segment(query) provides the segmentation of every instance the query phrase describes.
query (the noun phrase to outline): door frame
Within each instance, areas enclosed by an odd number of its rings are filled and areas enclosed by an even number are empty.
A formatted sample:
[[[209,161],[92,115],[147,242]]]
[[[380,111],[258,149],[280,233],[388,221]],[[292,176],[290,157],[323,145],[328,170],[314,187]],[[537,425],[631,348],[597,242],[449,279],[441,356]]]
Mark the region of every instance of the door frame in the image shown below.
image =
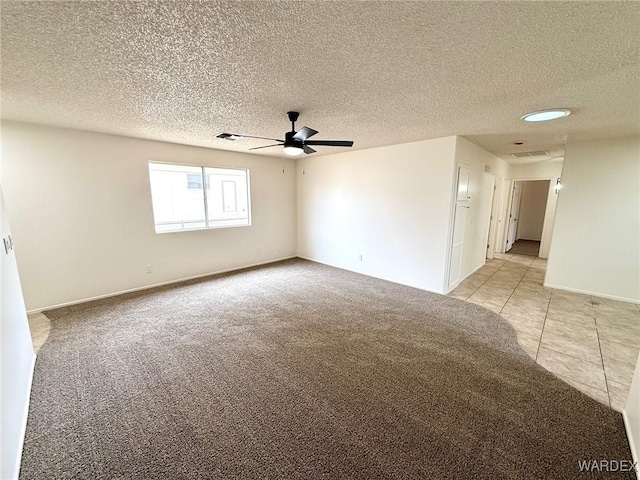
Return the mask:
[[[506,249],[506,242],[508,234],[509,222],[509,216],[511,209],[511,205],[513,197],[513,191],[516,182],[539,181],[549,181],[549,188],[548,199],[551,194],[555,194],[554,190],[556,177],[526,177],[524,178],[514,178],[509,180],[509,186],[507,202],[508,208],[505,209],[503,220],[505,220],[504,225],[499,233],[498,245],[500,246],[499,253],[505,253]],[[549,204],[549,200],[547,200],[547,208],[545,211],[545,216],[543,222],[542,238],[541,242],[540,251],[543,251],[543,243],[546,237],[545,234],[549,228],[553,230],[553,225],[548,225],[547,218]]]

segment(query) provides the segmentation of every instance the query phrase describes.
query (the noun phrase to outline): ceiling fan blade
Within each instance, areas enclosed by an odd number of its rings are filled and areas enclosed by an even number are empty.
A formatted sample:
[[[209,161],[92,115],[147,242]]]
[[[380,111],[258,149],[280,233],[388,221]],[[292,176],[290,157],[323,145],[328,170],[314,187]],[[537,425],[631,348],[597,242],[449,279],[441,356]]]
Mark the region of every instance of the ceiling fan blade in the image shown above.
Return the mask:
[[[329,146],[352,147],[354,142],[352,141],[346,141],[326,140],[309,140],[304,143],[310,145]]]
[[[316,152],[317,151],[305,144],[303,146],[303,150],[305,154],[311,154]]]
[[[284,140],[267,137],[254,136],[238,134],[230,133],[225,133],[227,132],[217,135],[217,138],[221,138],[225,139],[231,137],[235,137],[250,138],[259,139],[270,140],[280,142],[284,142]]]
[[[248,150],[253,150],[272,147],[278,146],[282,146],[284,144],[282,143],[277,143],[279,144],[275,144],[263,146],[251,148]]]
[[[305,126],[296,133],[293,137],[295,139],[304,141],[312,136],[317,134],[319,132],[315,130]]]

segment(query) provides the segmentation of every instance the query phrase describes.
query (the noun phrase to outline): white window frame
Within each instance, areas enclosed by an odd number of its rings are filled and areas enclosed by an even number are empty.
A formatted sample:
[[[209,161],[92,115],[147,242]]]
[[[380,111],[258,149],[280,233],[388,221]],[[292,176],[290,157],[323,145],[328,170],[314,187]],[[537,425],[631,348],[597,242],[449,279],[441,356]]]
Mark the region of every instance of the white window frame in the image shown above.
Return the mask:
[[[155,212],[153,212],[153,222],[155,233],[159,235],[190,232],[196,231],[235,228],[252,227],[251,193],[250,170],[247,168],[243,168],[184,163],[149,160],[148,163],[148,173],[152,164],[156,164],[169,165],[179,167],[195,167],[201,169],[202,181],[202,186],[206,227],[163,231],[158,232],[156,226]],[[209,214],[207,186],[210,174],[206,173],[206,168],[215,169],[238,171],[244,172],[246,176],[247,210],[247,223],[238,225],[215,225],[209,226],[210,222]],[[151,183],[151,179],[149,176],[149,183],[153,211],[153,189]]]

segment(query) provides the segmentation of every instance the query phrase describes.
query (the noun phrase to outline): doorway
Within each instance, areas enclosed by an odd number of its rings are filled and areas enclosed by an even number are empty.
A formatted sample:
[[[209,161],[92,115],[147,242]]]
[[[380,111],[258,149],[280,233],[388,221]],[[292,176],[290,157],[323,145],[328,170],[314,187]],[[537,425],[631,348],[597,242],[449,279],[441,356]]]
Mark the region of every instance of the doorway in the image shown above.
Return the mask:
[[[508,220],[507,235],[505,252],[524,255],[539,256],[544,227],[548,196],[550,191],[550,180],[527,180],[514,182]]]

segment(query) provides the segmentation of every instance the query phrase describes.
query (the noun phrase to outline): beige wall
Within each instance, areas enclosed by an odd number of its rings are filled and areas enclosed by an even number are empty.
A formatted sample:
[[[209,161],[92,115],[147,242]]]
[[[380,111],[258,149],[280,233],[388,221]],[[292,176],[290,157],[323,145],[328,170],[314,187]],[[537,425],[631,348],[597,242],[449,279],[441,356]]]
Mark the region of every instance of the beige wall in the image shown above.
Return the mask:
[[[3,122],[3,181],[7,206],[12,222],[27,308],[33,310],[296,255],[436,292],[446,291],[452,220],[452,204],[456,165],[467,165],[472,171],[471,191],[474,205],[464,262],[463,277],[483,264],[492,177],[526,180],[550,178],[553,186],[560,175],[561,161],[510,166],[465,139],[452,137],[298,160],[296,178],[294,161],[286,159],[284,175],[281,159],[12,122]],[[637,138],[568,145],[570,166],[563,180],[566,202],[554,259],[550,263],[547,281],[555,286],[623,298],[638,299],[638,241],[638,169]],[[154,231],[147,168],[148,160],[251,169],[253,211],[253,227],[156,235]],[[607,287],[608,279],[597,281],[576,252],[602,253],[602,245],[615,252],[613,260],[625,274]],[[557,197],[551,188],[548,197],[542,243],[549,245]],[[623,234],[619,243],[600,231],[612,227]],[[507,200],[500,195],[501,212],[506,212]],[[153,274],[145,273],[146,264],[153,264]],[[618,222],[621,211],[627,220]]]
[[[34,310],[147,286],[292,256],[296,254],[295,162],[285,159],[285,174],[282,159],[72,130],[3,121],[2,127],[3,183],[6,203],[16,243],[16,252],[27,309]],[[211,166],[249,168],[251,178],[252,226],[162,234],[155,234],[149,183],[148,160]],[[147,264],[153,265],[153,273],[144,271]]]
[[[458,164],[467,167],[471,171],[470,195],[461,269],[462,279],[484,264],[485,259],[494,176],[507,177],[508,168],[505,162],[461,137],[444,138],[318,157],[306,157],[298,163],[298,254],[306,258],[377,277],[440,293],[449,290],[448,280],[453,219],[453,189]]]
[[[448,257],[450,216],[453,187],[455,136],[438,139],[316,157],[310,156],[298,161],[298,254],[303,257],[380,278],[436,292],[443,292]]]
[[[615,139],[568,143],[562,175],[563,187],[559,195],[555,226],[545,282],[547,286],[629,301],[640,302],[640,136]]]
[[[542,238],[542,234],[548,194],[550,185],[549,181],[538,180],[524,182],[520,210],[518,220],[517,235],[517,239],[533,240],[540,241]]]
[[[515,164],[509,165],[509,174],[510,178],[517,180],[555,179],[559,178],[561,175],[563,163],[563,159],[555,159],[546,161],[523,164]]]

